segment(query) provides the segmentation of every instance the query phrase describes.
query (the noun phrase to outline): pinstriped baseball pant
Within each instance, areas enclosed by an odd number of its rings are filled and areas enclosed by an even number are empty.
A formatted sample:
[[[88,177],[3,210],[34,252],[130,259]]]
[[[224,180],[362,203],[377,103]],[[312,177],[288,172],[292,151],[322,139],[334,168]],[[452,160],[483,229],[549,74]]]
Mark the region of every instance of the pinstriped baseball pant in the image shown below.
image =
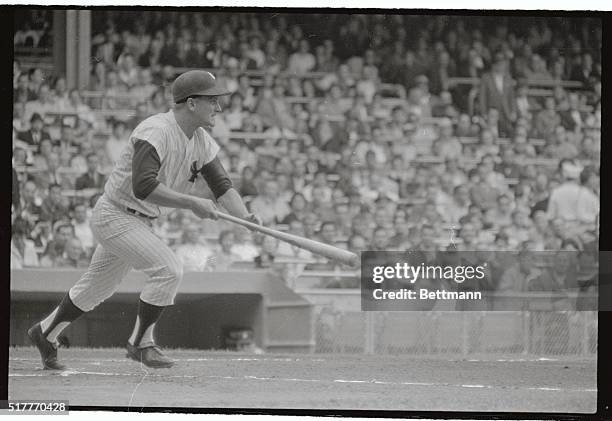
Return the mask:
[[[91,226],[94,235],[99,243],[94,253],[88,270],[70,290],[69,295],[73,303],[83,311],[89,311],[114,294],[121,281],[132,268],[142,271],[149,277],[139,297],[145,302],[157,306],[167,306],[173,304],[177,289],[183,275],[182,264],[174,253],[153,231],[151,222],[145,218],[129,214],[114,205],[103,195],[98,201],[92,213]]]

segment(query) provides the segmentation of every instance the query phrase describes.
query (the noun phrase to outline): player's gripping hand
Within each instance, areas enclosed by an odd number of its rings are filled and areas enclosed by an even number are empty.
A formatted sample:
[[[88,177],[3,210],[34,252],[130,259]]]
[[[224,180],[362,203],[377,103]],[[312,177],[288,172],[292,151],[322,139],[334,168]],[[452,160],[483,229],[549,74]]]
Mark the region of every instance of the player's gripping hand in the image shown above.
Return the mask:
[[[195,215],[201,218],[214,219],[214,220],[218,219],[217,212],[217,208],[213,201],[211,200],[197,197],[193,197],[190,208]]]

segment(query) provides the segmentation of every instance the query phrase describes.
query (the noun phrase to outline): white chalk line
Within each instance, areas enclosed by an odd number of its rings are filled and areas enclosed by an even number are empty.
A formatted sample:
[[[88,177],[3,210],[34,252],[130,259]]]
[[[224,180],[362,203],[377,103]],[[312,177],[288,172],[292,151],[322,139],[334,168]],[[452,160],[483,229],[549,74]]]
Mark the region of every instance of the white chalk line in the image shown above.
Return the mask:
[[[235,377],[237,376],[224,376],[206,375],[202,376],[186,375],[158,374],[152,374],[148,371],[146,377],[161,378],[192,379],[199,379],[206,378],[210,379],[245,380],[270,381],[299,382],[324,383],[348,383],[388,385],[397,386],[445,387],[452,387],[468,389],[497,389],[502,388],[506,390],[510,389],[517,390],[553,391],[568,392],[596,392],[597,388],[585,388],[581,389],[571,388],[535,387],[495,386],[491,385],[471,384],[435,383],[423,382],[394,382],[374,380],[359,380],[337,379],[331,380],[269,377],[247,376]],[[76,375],[90,375],[107,376],[126,377],[141,376],[143,373],[121,373],[67,370],[59,373],[48,374],[42,373],[9,373],[9,377],[46,377],[54,375],[64,377]]]
[[[300,362],[304,361],[309,362],[322,362],[326,360],[322,359],[312,359],[290,358],[174,358],[175,361],[188,362],[222,361],[256,362]],[[129,363],[133,361],[123,358],[124,359],[105,358],[95,358],[91,357],[89,358],[62,358],[63,361],[67,361],[88,362],[94,365],[100,365],[100,362],[125,362]],[[40,358],[32,358],[12,357],[8,360],[15,361],[38,361]],[[92,358],[96,360],[96,362],[91,362]]]

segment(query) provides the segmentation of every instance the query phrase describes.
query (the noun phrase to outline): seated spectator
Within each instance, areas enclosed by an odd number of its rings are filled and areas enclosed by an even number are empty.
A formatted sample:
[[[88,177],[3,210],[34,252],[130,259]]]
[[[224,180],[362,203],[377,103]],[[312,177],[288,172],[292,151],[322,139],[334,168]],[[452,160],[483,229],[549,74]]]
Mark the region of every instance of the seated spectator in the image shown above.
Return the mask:
[[[375,251],[388,251],[391,245],[390,237],[390,233],[388,229],[384,227],[378,226],[373,230],[372,240],[371,243],[370,250]]]
[[[243,121],[245,114],[243,104],[243,98],[241,94],[236,92],[231,95],[230,100],[230,104],[228,108],[224,113],[224,118],[227,123],[228,128],[231,130],[238,131],[242,129],[243,125]]]
[[[51,184],[49,187],[49,194],[43,201],[41,207],[40,219],[43,221],[47,221],[54,223],[67,217],[69,209],[69,202],[68,198],[62,195],[62,187],[58,184]]]
[[[493,210],[492,216],[498,227],[504,226],[512,224],[512,213],[514,209],[512,199],[508,194],[503,194],[498,197],[497,202],[497,206]]]
[[[55,82],[55,83],[52,95],[54,96],[54,101],[57,107],[56,111],[63,112],[69,112],[71,107],[66,81],[65,77],[58,77]]]
[[[291,222],[296,220],[299,221],[303,220],[304,217],[308,211],[308,204],[303,194],[297,191],[292,197],[289,203],[290,213],[281,220],[281,224],[290,224]]]
[[[548,213],[551,220],[559,218],[573,225],[594,224],[599,212],[599,198],[588,188],[578,183],[582,169],[576,164],[569,160],[563,160],[560,164],[560,171],[564,181],[557,187],[552,190],[548,206]]]
[[[218,271],[228,271],[233,263],[242,259],[239,255],[232,251],[235,241],[235,236],[233,231],[229,230],[222,230],[219,236],[219,244],[215,251],[213,256],[210,260],[210,263],[213,270]]]
[[[270,268],[274,263],[274,261],[277,256],[279,244],[279,240],[273,237],[269,236],[264,236],[261,244],[259,256],[258,254],[254,259],[255,265],[258,268]]]
[[[130,93],[134,95],[134,97],[138,99],[139,103],[151,97],[154,92],[158,89],[158,86],[153,83],[152,73],[150,68],[141,68],[138,73],[137,83],[130,89]]]
[[[200,227],[192,223],[183,229],[182,242],[175,250],[177,256],[182,263],[185,272],[200,272],[209,269],[208,261],[214,256],[214,250],[205,241],[201,236]]]
[[[302,259],[312,259],[313,257],[312,253],[304,249],[283,241],[280,241],[278,249],[278,256]],[[298,220],[294,220],[289,223],[289,233],[303,237],[305,236],[304,230],[304,226],[302,222]]]
[[[34,243],[31,239],[28,238],[28,222],[19,218],[13,221],[11,229],[11,269],[20,269],[26,267],[35,267],[39,266],[39,262]]]
[[[233,231],[235,240],[234,244],[231,248],[232,253],[239,256],[240,260],[245,261],[252,261],[260,253],[257,247],[254,243],[250,231],[242,227],[236,226]]]
[[[112,70],[106,74],[106,81],[104,89],[105,94],[104,99],[105,108],[112,109],[112,110],[129,108],[130,106],[131,99],[126,97],[128,89],[126,85],[122,83],[116,71]]]
[[[79,239],[75,238],[70,238],[65,245],[64,252],[54,260],[53,265],[54,267],[69,268],[87,268],[89,265],[89,260],[86,255]]]
[[[87,172],[78,177],[76,181],[75,186],[76,190],[80,190],[92,188],[102,189],[105,183],[105,175],[99,171],[99,159],[97,155],[93,152],[87,155]]]
[[[29,70],[28,101],[36,101],[40,96],[40,89],[45,79],[45,76],[41,68],[34,67]]]
[[[460,219],[464,216],[468,214],[469,208],[471,203],[469,191],[467,187],[463,185],[459,185],[454,188],[453,193],[452,200],[439,210],[444,222],[448,222],[454,224],[458,224]]]
[[[556,105],[554,97],[545,97],[544,108],[536,115],[534,125],[534,135],[541,138],[547,138],[553,134],[556,127],[561,124],[561,119],[556,110]]]
[[[299,44],[299,49],[289,57],[288,72],[299,75],[302,75],[313,70],[316,64],[316,61],[314,55],[310,53],[310,46],[308,40],[302,39]]]
[[[106,152],[110,161],[113,165],[117,163],[123,151],[129,143],[128,139],[129,135],[126,131],[126,124],[121,121],[113,121],[113,130],[112,134],[107,141],[105,146]]]
[[[35,97],[29,90],[29,77],[27,73],[22,73],[17,76],[16,86],[14,86],[13,97],[15,101],[24,103],[35,99]]]
[[[119,80],[129,89],[136,86],[139,80],[139,70],[135,63],[134,56],[130,53],[124,53],[119,57],[117,61],[118,73]]]
[[[23,118],[30,119],[36,113],[44,117],[48,112],[57,112],[57,106],[49,86],[46,82],[40,85],[38,93],[38,99],[26,102],[25,107],[25,117]]]
[[[91,127],[96,127],[97,123],[95,115],[93,114],[89,105],[85,104],[83,101],[79,90],[75,89],[71,89],[69,94],[70,104],[70,110],[76,114],[80,120],[85,122]]]
[[[68,125],[62,125],[60,135],[58,146],[60,153],[63,149],[72,152],[70,153],[79,152],[81,147],[81,140],[76,138],[74,128]]]
[[[258,192],[257,188],[254,182],[254,174],[253,169],[249,166],[245,166],[242,170],[241,178],[239,184],[239,191],[242,196],[257,196]]]
[[[571,159],[576,158],[579,154],[578,147],[568,138],[566,130],[563,126],[557,126],[554,130],[554,134],[549,137],[549,140],[544,152],[545,156],[552,158],[565,159]]]
[[[17,138],[31,146],[35,146],[39,147],[43,140],[47,140],[51,141],[51,138],[49,134],[44,128],[44,123],[41,115],[37,113],[32,113],[30,120],[30,129],[26,131],[20,132],[18,133]]]
[[[68,241],[74,237],[74,228],[68,223],[60,223],[56,225],[54,232],[53,239],[47,243],[45,250],[40,261],[40,265],[44,267],[50,267],[55,266],[56,260],[62,257],[66,251]]]
[[[253,199],[251,203],[251,210],[261,218],[264,224],[273,224],[285,218],[290,212],[288,204],[279,197],[278,185],[274,180],[269,180],[264,183],[264,189],[262,194]]]
[[[73,208],[73,217],[72,224],[74,228],[75,237],[79,240],[87,256],[91,256],[95,245],[95,240],[91,230],[86,208],[84,204],[76,203]]]
[[[457,138],[453,136],[452,122],[448,118],[444,118],[440,124],[439,128],[440,132],[438,139],[433,143],[433,154],[444,159],[455,158],[461,156],[463,146]]]
[[[32,228],[40,218],[43,200],[36,185],[33,181],[29,180],[24,183],[24,184],[21,190],[20,199],[19,213],[20,218],[27,222]]]

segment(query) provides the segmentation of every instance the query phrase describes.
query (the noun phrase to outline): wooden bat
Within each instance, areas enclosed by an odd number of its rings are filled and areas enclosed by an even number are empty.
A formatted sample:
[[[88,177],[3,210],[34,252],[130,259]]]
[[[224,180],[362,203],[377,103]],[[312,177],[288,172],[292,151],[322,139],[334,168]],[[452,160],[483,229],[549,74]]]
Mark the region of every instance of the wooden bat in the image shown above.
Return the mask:
[[[314,253],[343,263],[348,265],[355,266],[359,264],[359,257],[354,253],[328,244],[287,233],[276,230],[268,227],[262,226],[222,212],[216,212],[219,218],[232,222],[273,237]]]

